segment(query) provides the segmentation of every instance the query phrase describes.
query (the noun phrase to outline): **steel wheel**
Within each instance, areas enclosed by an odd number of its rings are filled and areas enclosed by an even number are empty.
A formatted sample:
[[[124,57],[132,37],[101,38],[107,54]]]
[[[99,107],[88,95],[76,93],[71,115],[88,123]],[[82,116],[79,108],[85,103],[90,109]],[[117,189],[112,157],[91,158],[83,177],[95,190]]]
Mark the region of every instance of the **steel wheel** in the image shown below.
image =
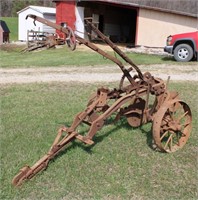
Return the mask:
[[[153,138],[155,143],[159,149],[160,150],[164,152],[168,152],[169,153],[174,152],[183,147],[186,143],[189,137],[192,127],[192,117],[191,112],[189,106],[185,103],[181,101],[177,100],[172,100],[174,101],[167,102],[159,109],[154,118],[153,123]]]
[[[144,112],[145,108],[146,101],[144,99],[140,98],[136,98],[133,103],[129,105],[125,112],[126,112],[125,114],[127,118],[127,120],[130,126],[134,127],[138,127],[142,125],[145,121],[145,118],[146,116]]]
[[[70,27],[67,27],[69,33],[68,34],[66,39],[66,43],[69,48],[73,51],[76,49],[76,39],[75,35],[73,31]]]

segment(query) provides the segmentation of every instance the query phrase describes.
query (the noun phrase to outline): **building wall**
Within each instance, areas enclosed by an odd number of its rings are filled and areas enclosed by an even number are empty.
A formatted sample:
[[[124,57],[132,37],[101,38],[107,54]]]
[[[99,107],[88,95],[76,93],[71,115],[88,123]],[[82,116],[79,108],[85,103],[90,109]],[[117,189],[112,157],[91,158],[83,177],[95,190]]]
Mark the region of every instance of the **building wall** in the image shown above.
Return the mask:
[[[54,23],[56,23],[56,18],[55,14],[51,14],[47,13],[48,14],[44,14],[43,17],[48,20]],[[55,33],[55,29],[51,27],[44,24],[43,25],[43,31],[46,32],[51,33]]]
[[[55,14],[43,14],[31,8],[29,8],[23,11],[18,14],[18,40],[23,41],[27,41],[27,32],[28,30],[49,32],[50,33],[55,33],[55,29],[52,28],[41,23],[37,21],[35,22],[36,24],[36,26],[34,25],[33,20],[32,18],[28,18],[26,21],[26,16],[29,14],[37,15],[38,16],[44,18],[53,22],[57,21],[56,20],[56,18]]]
[[[166,39],[168,35],[195,31],[198,29],[197,18],[180,15],[163,12],[152,10],[144,9],[140,9],[139,11],[138,24],[137,45],[141,45],[153,47],[164,47],[166,43]]]
[[[59,24],[63,22],[66,22],[73,30],[75,27],[75,23],[76,19],[75,14],[75,8],[76,6],[75,1],[66,1],[64,2],[57,2],[56,5],[56,23]]]
[[[76,18],[75,11],[76,4],[75,1],[64,1],[62,2],[56,2],[56,23],[58,24],[65,23],[73,29],[75,29]],[[58,33],[60,37],[64,37],[64,34],[59,31],[56,32]]]
[[[76,20],[75,27],[76,28],[75,31],[76,29],[75,33],[79,36],[83,38],[84,38],[85,34],[84,36],[85,31],[84,22],[84,7],[78,7],[76,6],[75,12],[76,16]]]
[[[36,15],[40,17],[42,17],[44,16],[40,13],[30,8],[29,9],[22,11],[24,12],[19,13],[18,18],[18,40],[23,41],[27,41],[27,30],[39,31],[43,31],[43,24],[39,22],[36,22],[36,26],[34,26],[33,21],[33,19],[29,18],[27,20],[25,19],[28,14],[31,14]]]

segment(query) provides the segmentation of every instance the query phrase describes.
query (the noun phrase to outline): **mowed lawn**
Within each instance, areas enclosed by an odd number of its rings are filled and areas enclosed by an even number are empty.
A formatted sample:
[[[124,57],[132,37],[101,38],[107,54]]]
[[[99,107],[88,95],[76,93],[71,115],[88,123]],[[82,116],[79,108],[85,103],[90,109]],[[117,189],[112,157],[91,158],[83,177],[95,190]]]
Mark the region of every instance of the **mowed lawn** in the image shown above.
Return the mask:
[[[110,65],[114,64],[115,65],[112,61],[108,60],[102,56],[97,53],[93,51],[88,50],[82,46],[77,46],[77,49],[74,51],[70,51],[65,45],[59,46],[55,49],[47,49],[30,52],[23,53],[22,50],[26,48],[26,45],[7,44],[0,47],[1,52],[0,57],[1,62],[0,64],[1,68],[26,68],[33,67],[37,68],[41,67],[70,66],[87,66]],[[136,65],[144,64],[148,65],[153,64],[172,64],[179,65],[179,63],[174,61],[172,57],[164,56],[133,53],[126,53],[132,60]],[[106,50],[104,51],[108,53],[119,58],[119,56],[114,54],[112,51]],[[187,63],[193,65],[198,64],[195,62]],[[100,46],[101,48],[105,48],[105,46]]]
[[[0,114],[1,116],[0,131],[1,151],[1,188],[0,199],[65,199],[63,200],[72,199],[181,199],[186,200],[193,199],[197,199],[197,153],[198,125],[197,86],[196,82],[170,82],[169,89],[177,90],[180,94],[182,99],[188,103],[192,110],[193,118],[193,131],[187,143],[184,148],[172,154],[167,154],[156,152],[151,148],[151,123],[136,129],[130,127],[124,119],[114,124],[109,123],[100,130],[93,140],[97,143],[93,146],[89,147],[78,142],[74,142],[63,152],[50,163],[48,168],[18,188],[13,187],[11,184],[12,179],[25,164],[32,165],[42,156],[48,151],[57,133],[58,128],[63,124],[70,125],[75,114],[83,110],[86,106],[89,95],[93,93],[99,85],[95,84],[70,83],[36,84],[13,85],[1,86]]]

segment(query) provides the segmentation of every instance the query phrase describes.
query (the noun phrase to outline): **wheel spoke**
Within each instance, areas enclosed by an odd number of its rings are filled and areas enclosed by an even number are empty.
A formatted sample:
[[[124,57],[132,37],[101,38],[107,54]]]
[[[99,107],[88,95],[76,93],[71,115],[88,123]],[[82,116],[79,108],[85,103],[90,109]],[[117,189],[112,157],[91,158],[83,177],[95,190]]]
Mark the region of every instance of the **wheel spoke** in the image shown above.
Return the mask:
[[[165,115],[167,116],[163,118],[163,121],[167,123],[170,121],[169,117],[167,117],[171,114],[167,115]]]
[[[180,114],[182,110],[180,109],[182,109],[181,104],[179,104],[178,102],[174,104],[173,108],[173,112],[171,114],[171,119],[173,120],[178,118],[179,112]]]
[[[188,112],[187,110],[184,114],[179,117],[179,121],[183,118],[188,114]]]
[[[178,142],[178,146],[181,146],[182,144],[180,139],[182,138],[180,137],[185,137],[187,135],[183,132],[180,132],[180,136],[179,133],[177,137]]]
[[[159,116],[160,117],[156,116],[154,125],[157,125],[153,127],[155,143],[156,143],[160,150],[170,153],[170,152],[174,152],[181,148],[185,145],[187,140],[188,140],[192,126],[191,127],[192,122],[192,118],[191,113],[189,106],[185,103],[181,101],[173,100],[173,103],[170,102],[170,103],[166,105],[159,111]],[[162,113],[160,113],[161,110]]]
[[[168,109],[168,113],[172,121],[173,119],[174,121],[174,115],[176,112],[177,108],[177,104],[175,103],[174,103],[171,109],[172,110]]]
[[[180,148],[181,143],[179,139],[178,140],[178,145]]]
[[[188,123],[182,124],[182,128],[184,128],[192,123],[190,122],[186,122]]]
[[[168,132],[167,130],[160,138],[160,141],[163,139]]]
[[[170,151],[172,151],[173,141],[173,135],[171,135],[170,144]]]
[[[173,134],[171,134],[168,139],[164,147],[165,150],[167,147],[167,146],[172,139]]]
[[[177,136],[178,146],[180,146],[180,140],[179,133],[177,133]]]

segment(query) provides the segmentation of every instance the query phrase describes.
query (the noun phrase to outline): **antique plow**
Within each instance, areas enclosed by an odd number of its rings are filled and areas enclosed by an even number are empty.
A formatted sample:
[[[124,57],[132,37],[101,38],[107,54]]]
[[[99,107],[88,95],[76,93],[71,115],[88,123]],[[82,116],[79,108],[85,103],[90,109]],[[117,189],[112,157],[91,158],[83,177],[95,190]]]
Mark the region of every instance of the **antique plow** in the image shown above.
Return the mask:
[[[64,126],[60,128],[56,137],[48,153],[45,155],[31,167],[27,166],[23,167],[20,171],[14,178],[12,182],[14,186],[18,186],[24,181],[31,178],[39,172],[45,169],[48,165],[49,161],[57,155],[61,151],[66,148],[67,144],[76,139],[81,141],[86,144],[90,145],[94,144],[94,136],[104,125],[109,118],[115,115],[115,121],[125,117],[129,125],[133,127],[138,127],[146,123],[151,122],[152,124],[152,132],[155,149],[160,151],[169,153],[174,152],[183,147],[186,143],[190,134],[192,126],[192,118],[191,111],[188,105],[180,99],[178,93],[174,91],[169,91],[164,81],[151,75],[149,72],[142,73],[138,67],[114,44],[103,34],[98,30],[90,20],[86,20],[86,24],[106,43],[127,63],[131,66],[127,69],[119,59],[105,52],[94,44],[76,35],[70,27],[63,28],[61,26],[34,15],[27,15],[31,18],[54,28],[62,32],[66,35],[66,42],[71,49],[74,50],[76,46],[76,40],[117,64],[123,73],[118,88],[111,89],[102,87],[97,89],[97,91],[90,97],[86,108],[75,116],[72,124],[69,128]],[[87,132],[81,129],[83,124],[86,124],[88,128]]]

